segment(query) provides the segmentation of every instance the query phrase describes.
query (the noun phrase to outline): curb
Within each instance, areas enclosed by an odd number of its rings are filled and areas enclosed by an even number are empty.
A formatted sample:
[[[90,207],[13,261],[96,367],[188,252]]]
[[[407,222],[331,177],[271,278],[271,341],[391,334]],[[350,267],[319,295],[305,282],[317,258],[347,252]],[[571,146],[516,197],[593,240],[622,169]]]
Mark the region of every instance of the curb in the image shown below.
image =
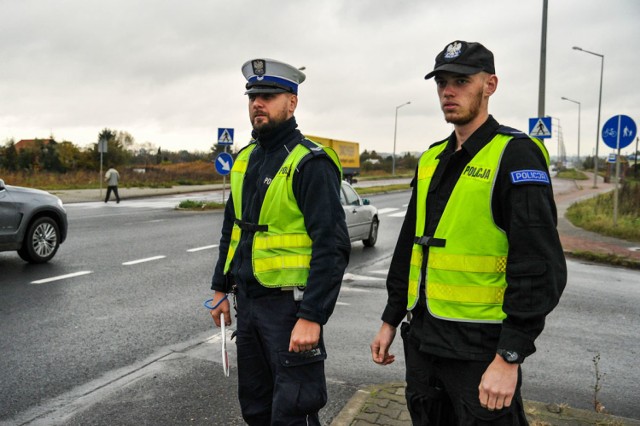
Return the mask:
[[[331,426],[341,426],[350,425],[353,420],[362,410],[372,392],[365,389],[358,389],[331,423]]]
[[[633,270],[640,270],[640,261],[627,257],[616,255],[614,259],[604,259],[601,253],[587,250],[564,250],[565,256],[577,259],[584,260],[602,265],[625,268]]]

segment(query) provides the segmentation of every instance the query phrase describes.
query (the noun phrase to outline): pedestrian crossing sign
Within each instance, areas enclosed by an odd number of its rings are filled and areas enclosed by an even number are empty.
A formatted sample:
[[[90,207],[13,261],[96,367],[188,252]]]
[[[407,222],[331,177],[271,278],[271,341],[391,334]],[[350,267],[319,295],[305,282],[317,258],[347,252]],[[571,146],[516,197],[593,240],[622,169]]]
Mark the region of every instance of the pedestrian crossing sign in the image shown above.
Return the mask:
[[[543,138],[552,138],[552,128],[551,117],[535,117],[529,119],[529,134],[530,136],[542,139]]]
[[[233,145],[234,128],[218,128],[218,144],[221,145]]]

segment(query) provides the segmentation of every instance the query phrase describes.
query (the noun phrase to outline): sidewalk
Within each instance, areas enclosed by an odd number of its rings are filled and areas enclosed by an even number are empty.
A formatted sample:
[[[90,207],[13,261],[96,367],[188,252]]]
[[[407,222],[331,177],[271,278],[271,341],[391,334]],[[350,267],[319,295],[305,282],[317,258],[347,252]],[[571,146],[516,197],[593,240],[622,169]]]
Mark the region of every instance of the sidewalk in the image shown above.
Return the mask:
[[[222,189],[222,184],[175,186],[167,188],[150,188],[146,187],[142,188],[136,187],[129,188],[121,186],[118,189],[120,197],[124,203],[128,199],[133,199],[160,196],[220,190]],[[104,201],[106,194],[106,188],[102,188],[102,192],[98,189],[53,190],[49,192],[59,197],[65,203],[73,203],[99,201]],[[226,190],[229,191],[229,183],[227,183]],[[112,194],[111,201],[116,200]]]

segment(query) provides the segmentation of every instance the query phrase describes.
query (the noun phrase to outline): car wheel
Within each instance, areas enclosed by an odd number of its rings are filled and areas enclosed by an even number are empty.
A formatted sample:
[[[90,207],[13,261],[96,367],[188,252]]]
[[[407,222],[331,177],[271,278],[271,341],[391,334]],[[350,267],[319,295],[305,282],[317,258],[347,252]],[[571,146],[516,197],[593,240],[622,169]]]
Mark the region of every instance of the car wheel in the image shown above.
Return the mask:
[[[363,240],[364,245],[367,247],[372,247],[375,245],[377,240],[379,223],[377,218],[374,218],[372,222],[368,239]]]
[[[42,217],[35,220],[28,229],[23,242],[22,246],[18,251],[19,256],[24,260],[28,262],[37,264],[47,262],[54,256],[58,249],[60,244],[59,235],[59,229],[57,224],[52,218],[46,217]]]

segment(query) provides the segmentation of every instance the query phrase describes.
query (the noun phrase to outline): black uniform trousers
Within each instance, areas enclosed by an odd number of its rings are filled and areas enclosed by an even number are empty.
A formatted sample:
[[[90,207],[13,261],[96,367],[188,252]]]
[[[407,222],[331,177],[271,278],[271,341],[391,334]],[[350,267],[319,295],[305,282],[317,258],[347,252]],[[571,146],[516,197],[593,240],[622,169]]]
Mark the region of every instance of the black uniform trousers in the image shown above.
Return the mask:
[[[116,198],[117,203],[121,202],[120,201],[120,198],[118,192],[118,187],[116,186],[108,186],[107,188],[105,200],[105,203],[109,201],[111,193],[112,192],[113,192]]]
[[[292,329],[298,320],[297,315],[299,302],[294,301],[293,291],[281,291],[255,298],[249,298],[240,290],[237,296],[237,335],[236,339],[237,351],[239,397],[243,419],[250,425],[320,425],[318,411],[327,403],[327,391],[324,370],[324,362],[326,354],[322,337],[317,348],[307,352],[297,353],[288,351]]]
[[[406,369],[406,395],[407,405],[414,426],[438,425],[479,426],[483,425],[510,426],[528,425],[520,392],[522,378],[520,367],[518,371],[518,380],[515,393],[510,407],[492,411],[482,407],[479,400],[479,386],[481,378],[491,361],[477,361],[461,360],[439,357],[420,350],[419,343],[409,335],[409,329],[418,325],[404,322],[401,326],[401,334],[404,346]]]

